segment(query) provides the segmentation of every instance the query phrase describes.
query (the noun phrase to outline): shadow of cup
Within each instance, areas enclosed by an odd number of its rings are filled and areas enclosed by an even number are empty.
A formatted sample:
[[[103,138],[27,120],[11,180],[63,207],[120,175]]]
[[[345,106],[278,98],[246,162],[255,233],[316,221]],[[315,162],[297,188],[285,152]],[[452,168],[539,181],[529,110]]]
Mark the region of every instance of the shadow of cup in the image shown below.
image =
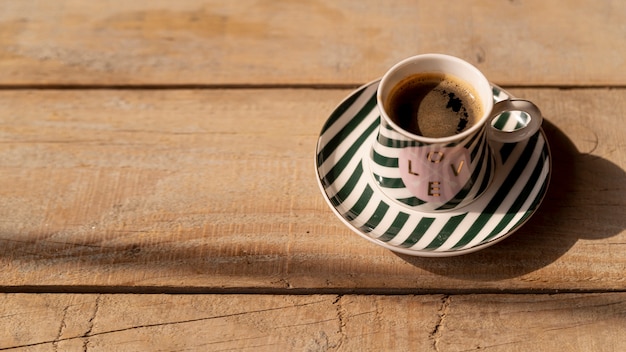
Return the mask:
[[[586,153],[580,153],[573,142],[558,127],[544,119],[543,128],[550,146],[552,159],[552,172],[550,184],[545,199],[537,212],[526,224],[505,240],[486,249],[466,255],[440,258],[423,258],[397,254],[405,261],[417,267],[440,275],[468,280],[493,281],[511,278],[535,271],[552,263],[562,256],[580,239],[598,240],[614,236],[622,232],[626,227],[626,221],[621,204],[626,197],[626,174],[623,169],[608,160]]]

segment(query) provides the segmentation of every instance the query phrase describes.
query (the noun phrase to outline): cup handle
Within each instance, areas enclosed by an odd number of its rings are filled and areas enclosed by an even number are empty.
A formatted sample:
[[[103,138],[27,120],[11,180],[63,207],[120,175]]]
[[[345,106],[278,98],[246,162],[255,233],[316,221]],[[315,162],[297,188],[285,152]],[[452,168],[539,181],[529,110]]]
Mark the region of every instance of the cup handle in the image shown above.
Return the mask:
[[[504,143],[515,143],[529,138],[537,132],[541,126],[543,118],[541,113],[538,107],[530,101],[518,99],[506,99],[495,104],[492,110],[488,124],[488,138],[494,141]],[[517,121],[516,124],[520,126],[513,130],[504,130],[494,127],[494,119],[503,113],[509,111],[518,111],[525,112],[529,116],[523,121]]]

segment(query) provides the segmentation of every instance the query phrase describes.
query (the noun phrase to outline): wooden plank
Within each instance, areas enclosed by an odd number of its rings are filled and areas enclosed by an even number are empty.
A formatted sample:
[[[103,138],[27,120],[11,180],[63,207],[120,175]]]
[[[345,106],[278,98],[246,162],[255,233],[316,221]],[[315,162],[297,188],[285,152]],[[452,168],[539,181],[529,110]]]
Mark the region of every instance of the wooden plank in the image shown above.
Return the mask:
[[[246,0],[240,1],[133,1],[113,0],[85,3],[79,0],[47,2],[26,0],[0,3],[0,85],[132,85],[317,84],[359,84],[378,78],[394,63],[408,56],[428,52],[443,52],[461,57],[477,65],[494,82],[511,85],[626,85],[625,48],[622,44],[625,36],[626,3],[620,1],[572,0],[566,5],[541,0],[488,2],[479,0],[462,2],[397,0],[381,3],[371,0],[355,2],[349,0],[269,1]]]
[[[3,294],[0,309],[0,326],[5,333],[0,336],[0,348],[18,351],[83,350],[97,351],[178,350],[245,350],[266,351],[289,350],[326,351],[342,350],[377,351],[381,350],[422,351],[460,351],[488,349],[495,351],[622,351],[626,346],[623,334],[626,329],[626,293],[605,293],[599,294],[520,295],[452,295],[401,296],[317,295],[307,296],[231,295],[151,295]]]
[[[555,161],[550,193],[536,216],[518,232],[500,244],[471,255],[442,259],[400,257],[353,234],[330,212],[319,191],[314,177],[313,156],[319,129],[334,106],[350,91],[344,90],[272,89],[230,90],[36,90],[0,91],[0,242],[4,251],[0,258],[0,287],[7,291],[28,287],[41,290],[78,289],[139,290],[146,288],[180,291],[319,289],[374,292],[580,290],[625,290],[626,224],[623,214],[626,200],[626,156],[623,139],[626,125],[618,122],[626,113],[625,89],[516,89],[512,93],[536,101],[546,116],[545,128]]]
[[[488,295],[450,296],[439,324],[437,346],[440,351],[455,351],[488,349],[495,351],[525,351],[534,350],[557,351],[619,351],[623,349],[626,342],[623,338],[626,327],[625,293],[614,294],[574,295],[560,294],[551,296],[545,295]]]

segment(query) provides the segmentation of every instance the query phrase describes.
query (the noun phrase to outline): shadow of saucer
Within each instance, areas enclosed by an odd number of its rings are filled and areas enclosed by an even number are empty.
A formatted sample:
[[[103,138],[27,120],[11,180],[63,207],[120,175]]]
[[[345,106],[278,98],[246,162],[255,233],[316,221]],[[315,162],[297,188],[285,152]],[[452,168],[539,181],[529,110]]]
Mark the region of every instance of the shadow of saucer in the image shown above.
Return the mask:
[[[499,243],[480,251],[461,256],[432,259],[396,254],[407,262],[422,269],[441,275],[461,279],[487,281],[495,281],[515,277],[535,271],[552,263],[562,256],[580,239],[598,240],[617,235],[626,228],[626,218],[620,205],[626,197],[626,173],[618,166],[607,160],[590,154],[580,153],[572,141],[552,123],[544,119],[543,128],[550,146],[552,159],[552,174],[550,184],[545,198],[537,212],[528,222],[513,234]]]

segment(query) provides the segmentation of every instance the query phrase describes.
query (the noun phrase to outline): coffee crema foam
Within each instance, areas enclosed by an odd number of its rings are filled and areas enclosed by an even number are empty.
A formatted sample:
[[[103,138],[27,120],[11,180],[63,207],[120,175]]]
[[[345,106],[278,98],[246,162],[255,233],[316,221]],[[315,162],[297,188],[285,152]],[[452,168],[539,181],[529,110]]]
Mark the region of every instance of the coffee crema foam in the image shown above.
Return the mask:
[[[482,104],[473,88],[467,83],[452,75],[439,73],[420,73],[408,77],[399,82],[391,91],[386,107],[391,120],[403,129],[413,134],[434,138],[447,137],[463,132],[475,124],[483,114]]]

